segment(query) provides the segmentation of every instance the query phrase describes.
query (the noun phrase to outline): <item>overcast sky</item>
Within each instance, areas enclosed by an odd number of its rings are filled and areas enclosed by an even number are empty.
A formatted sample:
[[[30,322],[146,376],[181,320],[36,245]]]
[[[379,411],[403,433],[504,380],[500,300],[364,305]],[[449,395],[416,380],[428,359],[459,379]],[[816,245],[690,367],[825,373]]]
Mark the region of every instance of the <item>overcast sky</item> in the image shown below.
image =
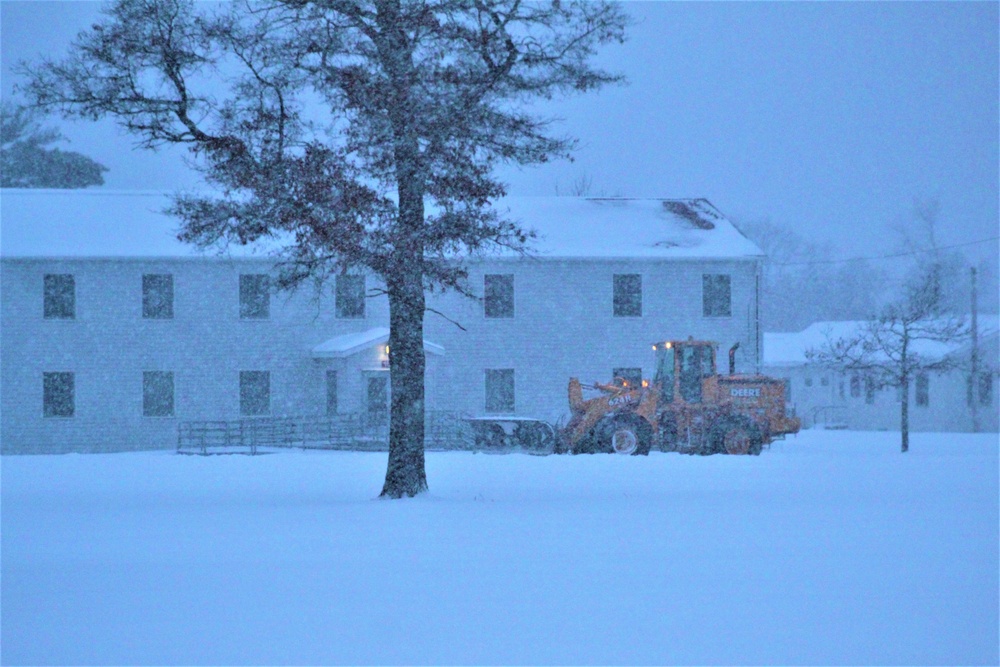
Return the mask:
[[[836,242],[848,254],[872,255],[897,249],[886,230],[909,219],[915,198],[938,198],[942,207],[940,241],[955,244],[997,236],[1000,172],[998,2],[910,3],[707,3],[627,2],[626,7],[635,20],[627,45],[605,49],[600,62],[627,75],[629,85],[547,104],[546,112],[564,119],[560,128],[582,140],[575,162],[503,172],[515,195],[551,195],[585,174],[593,183],[593,194],[706,198],[735,220],[765,219],[798,229],[811,238]],[[99,2],[27,2],[1,1],[3,95],[7,98],[17,81],[9,69],[19,59],[64,52],[69,41],[98,17]],[[176,152],[146,153],[131,149],[132,141],[109,124],[59,123],[74,149],[90,155],[110,168],[105,187],[120,189],[165,189],[197,183]],[[999,245],[994,241],[967,248],[974,257],[997,257]]]

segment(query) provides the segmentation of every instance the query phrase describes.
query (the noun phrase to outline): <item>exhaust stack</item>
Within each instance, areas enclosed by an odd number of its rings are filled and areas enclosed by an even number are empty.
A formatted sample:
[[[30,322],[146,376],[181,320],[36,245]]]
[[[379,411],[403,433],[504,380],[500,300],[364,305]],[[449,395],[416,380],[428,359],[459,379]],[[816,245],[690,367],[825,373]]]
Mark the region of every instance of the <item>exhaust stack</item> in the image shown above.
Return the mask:
[[[740,347],[740,342],[738,341],[729,349],[729,375],[735,375],[735,354],[736,350]]]

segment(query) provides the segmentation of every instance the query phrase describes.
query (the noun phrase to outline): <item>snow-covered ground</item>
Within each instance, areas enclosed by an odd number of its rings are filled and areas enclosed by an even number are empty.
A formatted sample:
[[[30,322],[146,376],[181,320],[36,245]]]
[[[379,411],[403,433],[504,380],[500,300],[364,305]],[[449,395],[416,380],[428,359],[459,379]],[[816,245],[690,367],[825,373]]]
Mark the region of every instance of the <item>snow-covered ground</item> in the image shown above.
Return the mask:
[[[429,495],[408,501],[377,501],[386,454],[284,451],[264,456],[181,456],[166,452],[2,458],[2,660],[4,664],[465,663],[998,664],[998,438],[991,435],[915,434],[909,455],[899,454],[897,433],[810,432],[777,444],[759,457],[701,457],[654,453],[648,457],[428,454]]]

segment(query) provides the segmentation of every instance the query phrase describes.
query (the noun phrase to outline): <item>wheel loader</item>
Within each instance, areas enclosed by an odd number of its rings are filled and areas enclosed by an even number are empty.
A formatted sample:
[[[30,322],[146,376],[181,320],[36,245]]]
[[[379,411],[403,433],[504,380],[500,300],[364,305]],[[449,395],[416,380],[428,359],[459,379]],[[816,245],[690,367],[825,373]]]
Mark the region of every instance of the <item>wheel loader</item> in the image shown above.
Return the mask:
[[[577,378],[570,378],[568,392],[572,416],[557,438],[556,453],[593,453],[648,454],[651,449],[701,454],[759,454],[764,445],[779,437],[799,431],[800,419],[786,415],[784,382],[767,376],[736,374],[734,361],[739,342],[729,350],[729,375],[719,375],[716,368],[717,343],[690,339],[663,341],[652,346],[656,356],[656,371],[652,381],[616,378],[609,384],[596,383],[585,387]],[[584,388],[599,392],[596,397],[584,399]]]

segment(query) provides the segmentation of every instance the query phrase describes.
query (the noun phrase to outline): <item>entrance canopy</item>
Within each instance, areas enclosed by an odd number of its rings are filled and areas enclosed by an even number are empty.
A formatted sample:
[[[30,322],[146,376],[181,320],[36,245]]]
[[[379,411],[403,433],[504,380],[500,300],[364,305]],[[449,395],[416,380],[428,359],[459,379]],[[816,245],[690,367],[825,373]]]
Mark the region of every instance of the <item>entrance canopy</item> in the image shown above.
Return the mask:
[[[312,357],[317,359],[328,358],[346,358],[377,345],[384,345],[388,343],[390,332],[389,328],[379,327],[360,332],[340,335],[332,338],[312,348]],[[445,351],[444,347],[424,339],[423,344],[425,352],[443,356]]]

